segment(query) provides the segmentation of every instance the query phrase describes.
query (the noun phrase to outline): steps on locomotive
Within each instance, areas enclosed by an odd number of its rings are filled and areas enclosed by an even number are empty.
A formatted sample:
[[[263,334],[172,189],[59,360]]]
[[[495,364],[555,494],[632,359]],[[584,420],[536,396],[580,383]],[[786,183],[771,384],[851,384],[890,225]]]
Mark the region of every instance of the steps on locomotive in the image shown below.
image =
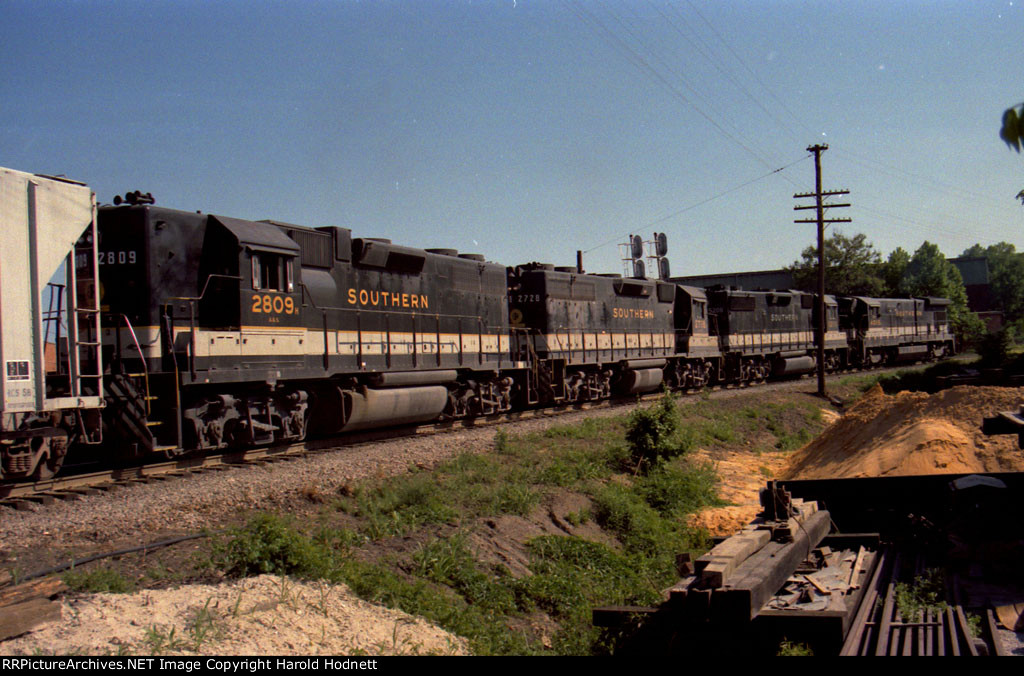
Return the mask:
[[[112,415],[107,416],[113,437],[127,444],[133,455],[141,456],[149,453],[174,450],[180,446],[177,436],[177,424],[172,424],[178,414],[174,389],[168,390],[168,384],[163,382],[166,378],[154,377],[142,372],[129,372],[121,374],[110,374],[105,379],[105,385],[108,395],[108,406]],[[171,401],[170,406],[153,406],[152,402]]]

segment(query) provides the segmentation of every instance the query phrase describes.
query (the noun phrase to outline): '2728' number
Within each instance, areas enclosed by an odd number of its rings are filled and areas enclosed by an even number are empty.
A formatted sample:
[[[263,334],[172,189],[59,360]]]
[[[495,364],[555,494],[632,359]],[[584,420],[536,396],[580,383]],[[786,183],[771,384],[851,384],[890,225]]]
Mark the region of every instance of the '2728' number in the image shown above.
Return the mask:
[[[279,314],[295,314],[298,312],[293,297],[283,297],[278,295],[260,294],[253,294],[252,299],[253,304],[251,310],[254,313]]]

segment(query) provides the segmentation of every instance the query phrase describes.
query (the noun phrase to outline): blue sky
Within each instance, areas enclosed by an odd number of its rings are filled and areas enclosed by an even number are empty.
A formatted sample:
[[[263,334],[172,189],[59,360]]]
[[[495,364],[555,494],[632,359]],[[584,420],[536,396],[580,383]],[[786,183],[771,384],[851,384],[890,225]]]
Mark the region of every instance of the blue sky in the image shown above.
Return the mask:
[[[0,0],[0,166],[68,176],[91,184],[102,203],[127,190],[152,191],[159,205],[253,219],[270,218],[309,226],[338,225],[412,246],[455,248],[510,265],[535,260],[570,266],[581,248],[588,271],[621,272],[618,244],[631,233],[667,232],[673,275],[764,269],[791,264],[814,238],[813,226],[795,224],[794,193],[813,191],[813,168],[806,146],[824,142],[824,187],[849,189],[852,207],[832,214],[853,219],[842,231],[865,234],[884,255],[899,245],[912,252],[927,238],[953,257],[971,244],[1009,241],[1024,249],[1024,208],[1013,197],[1024,185],[1024,160],[997,138],[1002,110],[1023,100],[1024,1],[838,2],[775,0],[415,0],[373,2],[293,0],[289,2]]]

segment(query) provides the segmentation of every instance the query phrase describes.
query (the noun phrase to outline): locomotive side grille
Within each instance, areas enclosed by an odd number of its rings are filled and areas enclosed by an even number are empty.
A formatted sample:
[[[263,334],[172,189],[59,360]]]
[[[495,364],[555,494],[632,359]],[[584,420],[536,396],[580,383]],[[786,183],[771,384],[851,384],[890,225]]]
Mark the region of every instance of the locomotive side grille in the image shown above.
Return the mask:
[[[301,252],[301,265],[305,267],[316,267],[330,269],[333,265],[333,246],[331,234],[304,230],[290,230],[286,233],[299,245]]]

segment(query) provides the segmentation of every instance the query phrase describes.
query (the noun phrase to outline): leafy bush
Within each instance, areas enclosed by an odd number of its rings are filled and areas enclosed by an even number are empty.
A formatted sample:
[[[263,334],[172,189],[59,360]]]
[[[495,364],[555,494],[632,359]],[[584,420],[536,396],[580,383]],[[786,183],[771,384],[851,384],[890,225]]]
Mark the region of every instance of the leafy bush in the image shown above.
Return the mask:
[[[690,450],[675,437],[681,421],[675,398],[666,392],[657,403],[650,407],[637,409],[630,415],[627,427],[626,438],[630,451],[630,456],[638,471],[645,472],[660,462]]]

